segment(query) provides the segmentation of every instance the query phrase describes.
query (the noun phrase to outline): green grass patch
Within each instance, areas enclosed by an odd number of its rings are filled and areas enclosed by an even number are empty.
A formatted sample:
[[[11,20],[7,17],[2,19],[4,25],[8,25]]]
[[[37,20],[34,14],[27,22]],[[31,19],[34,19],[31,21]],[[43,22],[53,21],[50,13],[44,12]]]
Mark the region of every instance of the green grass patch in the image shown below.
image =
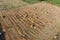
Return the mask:
[[[37,3],[43,1],[51,3],[56,5],[60,5],[60,0],[22,0],[30,4]]]
[[[60,6],[60,0],[46,0],[49,2],[55,5],[56,5]]]
[[[31,4],[41,2],[38,0],[22,0],[24,1]]]

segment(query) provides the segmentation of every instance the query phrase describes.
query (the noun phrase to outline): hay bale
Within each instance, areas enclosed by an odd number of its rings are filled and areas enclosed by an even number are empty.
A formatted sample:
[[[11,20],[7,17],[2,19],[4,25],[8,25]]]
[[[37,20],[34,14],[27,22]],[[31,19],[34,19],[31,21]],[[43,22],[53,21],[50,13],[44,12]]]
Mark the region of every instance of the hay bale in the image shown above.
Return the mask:
[[[3,26],[3,28],[6,34],[6,40],[53,40],[54,36],[59,32],[60,28],[60,8],[56,6],[49,4],[48,4],[44,2],[40,3],[34,4],[33,5],[29,5],[22,7],[14,9],[2,10],[0,10],[0,14],[1,18],[0,19],[1,19],[1,23]],[[6,17],[3,17],[4,16]]]

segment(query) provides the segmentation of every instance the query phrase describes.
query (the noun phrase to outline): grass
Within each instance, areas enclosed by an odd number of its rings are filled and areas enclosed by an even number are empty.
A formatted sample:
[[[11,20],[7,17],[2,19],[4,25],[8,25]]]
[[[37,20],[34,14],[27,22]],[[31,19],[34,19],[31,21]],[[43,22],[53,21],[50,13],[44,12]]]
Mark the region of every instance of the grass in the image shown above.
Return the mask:
[[[0,9],[6,9],[18,7],[23,6],[28,4],[20,0],[1,0],[0,3]]]
[[[22,0],[30,4],[36,3],[40,2],[37,0]]]
[[[60,0],[49,0],[47,1],[53,4],[60,6]]]
[[[56,5],[60,5],[60,0],[45,0],[45,1]],[[37,3],[43,1],[41,0],[22,0],[30,4],[32,4]]]

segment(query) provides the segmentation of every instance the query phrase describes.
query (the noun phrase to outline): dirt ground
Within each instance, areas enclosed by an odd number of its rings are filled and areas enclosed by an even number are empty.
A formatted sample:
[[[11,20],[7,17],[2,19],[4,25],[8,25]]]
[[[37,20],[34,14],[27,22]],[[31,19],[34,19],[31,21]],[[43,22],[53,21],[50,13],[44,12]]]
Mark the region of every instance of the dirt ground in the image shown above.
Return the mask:
[[[0,10],[0,19],[2,26],[3,30],[5,33],[6,40],[55,40],[55,39],[58,40],[59,39],[60,40],[58,36],[55,36],[58,34],[60,30],[60,7],[58,7],[54,5],[43,2],[41,3],[39,3],[25,6],[19,8],[11,9],[4,10]],[[58,39],[57,39],[57,38],[58,38]]]

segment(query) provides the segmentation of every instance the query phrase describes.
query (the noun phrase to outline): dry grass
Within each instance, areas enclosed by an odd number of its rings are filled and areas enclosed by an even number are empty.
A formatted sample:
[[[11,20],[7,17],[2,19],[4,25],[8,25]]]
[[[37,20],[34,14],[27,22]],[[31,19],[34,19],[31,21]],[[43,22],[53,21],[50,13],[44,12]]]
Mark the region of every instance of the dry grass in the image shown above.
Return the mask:
[[[26,3],[21,0],[0,0],[0,9],[5,9],[18,7],[23,6],[28,4]]]
[[[60,8],[56,6],[42,2],[43,3],[32,4],[34,5],[29,5],[22,7],[14,9],[2,10],[0,10],[0,14],[1,18],[0,18],[2,26],[3,26],[4,30],[6,33],[6,40],[53,40],[53,39],[57,32],[58,33],[60,29]],[[4,15],[5,17],[6,18],[3,17]]]

